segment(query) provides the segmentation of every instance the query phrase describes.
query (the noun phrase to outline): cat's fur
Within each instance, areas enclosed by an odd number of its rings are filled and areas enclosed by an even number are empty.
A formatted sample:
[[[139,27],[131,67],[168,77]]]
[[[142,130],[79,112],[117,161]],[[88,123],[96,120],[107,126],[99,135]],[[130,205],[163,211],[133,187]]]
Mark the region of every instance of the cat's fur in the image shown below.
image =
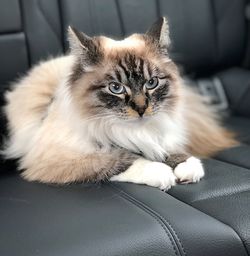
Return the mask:
[[[46,61],[36,66],[6,94],[5,112],[8,119],[9,139],[4,152],[6,158],[19,158],[19,169],[23,170],[22,174],[27,180],[54,183],[63,183],[79,181],[98,181],[106,179],[142,183],[166,189],[175,184],[176,178],[190,182],[199,180],[204,174],[200,161],[192,157],[177,166],[173,172],[171,167],[164,164],[166,158],[174,154],[184,154],[205,157],[235,144],[230,134],[220,126],[213,111],[203,104],[200,96],[184,85],[175,65],[166,53],[169,45],[168,25],[163,17],[149,29],[145,35],[135,34],[121,41],[115,41],[104,36],[91,38],[73,29],[69,29],[69,38],[71,54]],[[115,95],[108,90],[109,82],[118,81],[125,85],[128,94]],[[145,91],[144,84],[154,76],[165,77],[159,80],[160,85],[156,89]],[[144,111],[143,118],[138,115]]]

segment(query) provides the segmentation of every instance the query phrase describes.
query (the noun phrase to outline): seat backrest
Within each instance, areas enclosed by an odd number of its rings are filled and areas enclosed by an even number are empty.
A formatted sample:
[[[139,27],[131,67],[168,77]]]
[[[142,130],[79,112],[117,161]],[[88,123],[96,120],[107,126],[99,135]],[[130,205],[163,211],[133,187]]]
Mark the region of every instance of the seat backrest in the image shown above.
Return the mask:
[[[57,1],[45,0],[2,0],[0,4],[0,66],[0,84],[4,84],[23,72],[34,63],[47,56],[59,54],[67,47],[66,38],[66,30],[68,25],[72,25],[90,35],[103,34],[119,38],[134,32],[142,33],[160,16],[166,15],[169,19],[172,47],[171,52],[174,59],[185,67],[187,71],[205,75],[216,70],[231,66],[241,65],[244,53],[246,38],[246,23],[244,15],[246,0],[148,0],[73,0],[61,0]]]
[[[10,81],[26,71],[31,65],[33,63],[49,55],[53,55],[62,52],[61,24],[60,23],[59,6],[57,1],[39,0],[40,1],[28,0],[2,0],[0,3],[0,57],[0,78],[1,90]]]
[[[188,71],[202,73],[212,72],[217,69],[240,64],[243,57],[246,38],[246,23],[244,15],[246,2],[245,0],[175,0],[124,0],[101,0],[83,0],[73,1],[67,0],[61,0],[61,6],[64,28],[66,28],[70,23],[90,35],[101,34],[102,33],[120,38],[133,32],[145,32],[149,25],[153,22],[160,16],[168,16],[170,27],[170,33],[172,40],[172,55],[174,59],[185,67]]]

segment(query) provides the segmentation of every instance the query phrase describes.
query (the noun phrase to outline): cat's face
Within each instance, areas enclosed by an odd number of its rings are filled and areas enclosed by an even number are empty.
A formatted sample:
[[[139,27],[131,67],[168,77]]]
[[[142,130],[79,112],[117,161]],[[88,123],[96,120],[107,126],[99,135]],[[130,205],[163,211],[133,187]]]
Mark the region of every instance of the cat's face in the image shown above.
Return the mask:
[[[167,49],[169,40],[168,35],[167,26],[163,18],[159,24],[154,24],[147,34],[143,35],[136,34],[129,37],[122,41],[117,41],[104,37],[90,38],[76,31],[72,31],[74,39],[71,36],[71,47],[72,51],[76,56],[76,62],[70,78],[72,92],[77,105],[82,111],[87,112],[93,117],[100,117],[113,118],[130,121],[147,119],[160,112],[166,111],[170,112],[174,110],[178,97],[178,73],[176,67],[167,55]],[[80,40],[78,46],[76,40]]]

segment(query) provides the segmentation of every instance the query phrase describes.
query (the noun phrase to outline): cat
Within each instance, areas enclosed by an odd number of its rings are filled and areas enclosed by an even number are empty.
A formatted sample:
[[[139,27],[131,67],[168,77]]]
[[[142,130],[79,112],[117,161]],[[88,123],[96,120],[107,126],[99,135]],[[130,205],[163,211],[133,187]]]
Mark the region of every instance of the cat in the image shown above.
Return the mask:
[[[27,180],[48,183],[95,182],[106,180],[144,184],[166,190],[173,186],[178,182],[186,183],[197,182],[204,176],[204,170],[200,158],[209,156],[236,143],[232,135],[220,125],[215,113],[203,103],[201,97],[185,85],[180,76],[177,67],[168,55],[170,42],[167,18],[163,17],[153,24],[145,34],[133,34],[120,42],[104,36],[90,37],[69,26],[68,33],[70,54],[42,62],[36,66],[23,78],[13,85],[12,89],[5,94],[6,104],[4,109],[8,122],[9,139],[4,150],[5,158],[17,158],[22,176]]]

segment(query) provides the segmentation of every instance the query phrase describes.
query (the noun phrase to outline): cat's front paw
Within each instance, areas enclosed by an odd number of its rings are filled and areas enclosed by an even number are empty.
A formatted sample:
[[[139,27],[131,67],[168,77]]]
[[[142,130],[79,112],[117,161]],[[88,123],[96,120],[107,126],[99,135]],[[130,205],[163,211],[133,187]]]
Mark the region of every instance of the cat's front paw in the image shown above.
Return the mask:
[[[170,188],[176,184],[176,177],[173,172],[172,168],[163,163],[157,162],[151,162],[145,166],[143,177],[143,182],[146,184],[151,186],[160,188],[160,189],[165,191],[170,189]]]
[[[174,173],[177,178],[179,183],[185,184],[188,183],[195,183],[200,181],[200,180],[204,175],[205,174],[204,171],[202,164],[200,160],[194,157],[189,157],[185,162],[181,163],[174,169]]]
[[[176,184],[176,178],[171,168],[165,164],[158,162],[154,162],[141,158],[137,160],[124,172],[114,176],[110,179],[111,181],[130,182],[140,184],[145,184],[153,187],[157,187],[165,191],[169,189]]]

